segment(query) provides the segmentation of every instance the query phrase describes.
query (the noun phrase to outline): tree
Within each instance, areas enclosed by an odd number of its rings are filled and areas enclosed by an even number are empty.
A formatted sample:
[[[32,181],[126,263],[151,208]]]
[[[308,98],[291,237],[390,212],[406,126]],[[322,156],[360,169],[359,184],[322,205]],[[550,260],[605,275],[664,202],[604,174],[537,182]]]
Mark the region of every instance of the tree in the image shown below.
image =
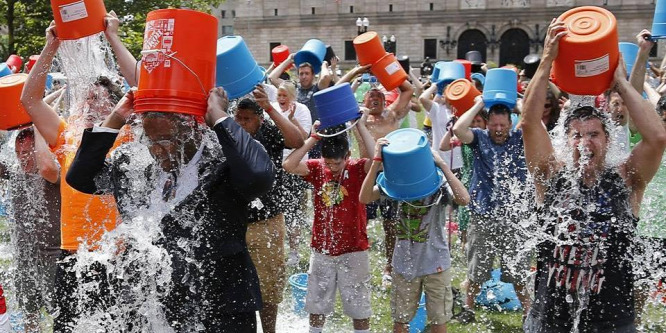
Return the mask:
[[[44,32],[53,17],[49,0],[0,0],[0,26],[7,26],[7,35],[0,36],[0,62],[7,58],[10,54],[18,54],[25,58],[31,55],[40,53],[45,41]],[[219,5],[223,0],[105,0],[105,6],[108,11],[114,10],[124,22],[121,26],[121,38],[135,57],[139,57],[142,46],[146,15],[152,10],[164,8],[189,8],[210,13],[211,8]]]

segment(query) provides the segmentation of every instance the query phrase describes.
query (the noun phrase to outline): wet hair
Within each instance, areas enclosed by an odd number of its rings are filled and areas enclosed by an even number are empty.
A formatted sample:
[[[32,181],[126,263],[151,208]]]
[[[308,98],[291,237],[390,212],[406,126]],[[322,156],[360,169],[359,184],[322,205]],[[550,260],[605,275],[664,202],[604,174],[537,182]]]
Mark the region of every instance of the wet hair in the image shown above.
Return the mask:
[[[114,105],[120,101],[124,94],[123,94],[122,90],[118,84],[113,82],[112,80],[107,77],[102,75],[103,76],[98,76],[94,83],[95,86],[99,86],[104,88],[108,91],[110,98]]]
[[[322,157],[326,158],[337,159],[345,159],[349,151],[349,143],[345,134],[330,137],[326,137],[322,138],[321,143],[321,151]]]
[[[35,136],[33,127],[28,127],[19,131],[16,137],[15,141],[16,143],[23,142],[27,140],[34,140]]]
[[[557,122],[560,116],[561,110],[559,102],[557,98],[550,88],[547,91],[546,99],[547,103],[550,103],[551,105],[550,122],[553,127],[556,122]]]
[[[574,120],[580,120],[582,121],[594,119],[599,119],[601,123],[604,133],[609,137],[609,131],[607,125],[608,118],[607,114],[591,106],[583,106],[577,108],[572,111],[567,113],[564,122],[565,133],[569,133],[570,128],[571,124]]]
[[[282,72],[284,73],[280,74],[279,78],[286,81],[291,80],[291,76],[286,72]]]
[[[376,87],[371,87],[364,95],[364,99],[370,95],[370,94],[374,92],[379,93],[384,101],[386,100],[386,96],[385,95],[380,89]]]
[[[306,67],[310,68],[311,71],[314,76],[315,71],[313,65],[308,62],[302,62],[298,67],[299,70]]]
[[[511,117],[512,110],[510,109],[506,106],[502,104],[496,104],[494,105],[488,109],[488,118],[486,119],[489,119],[490,115],[495,114],[500,115],[505,114],[510,122],[512,122]]]
[[[236,108],[239,109],[249,110],[253,112],[255,114],[259,116],[263,115],[263,110],[254,100],[247,98],[246,98],[239,101]]]
[[[659,116],[663,116],[664,113],[666,109],[666,96],[661,96],[657,103],[656,108],[656,112],[657,112]]]
[[[297,96],[296,95],[296,89],[294,84],[290,81],[283,81],[278,88],[278,90],[284,90],[287,94],[289,97],[291,101],[295,101]]]

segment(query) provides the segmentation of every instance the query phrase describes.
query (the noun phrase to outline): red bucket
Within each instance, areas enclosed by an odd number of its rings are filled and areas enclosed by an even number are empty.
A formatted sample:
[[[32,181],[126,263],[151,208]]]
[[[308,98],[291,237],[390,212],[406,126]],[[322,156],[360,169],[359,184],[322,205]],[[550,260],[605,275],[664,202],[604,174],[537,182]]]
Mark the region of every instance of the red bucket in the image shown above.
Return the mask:
[[[53,13],[56,26],[57,35],[60,40],[73,40],[96,34],[105,30],[104,23],[106,12],[103,0],[51,0],[51,6]]]
[[[6,76],[0,78],[0,129],[5,130],[10,130],[22,128],[31,124],[31,118],[24,109],[20,99],[24,84],[27,79],[28,75],[23,73],[19,73]]]
[[[11,54],[6,61],[6,64],[11,67],[12,67],[14,73],[18,73],[21,69],[23,62],[20,56],[19,56],[15,54]]]
[[[465,70],[465,79],[471,81],[472,64],[470,61],[463,59],[455,59],[457,60],[453,60],[453,61],[461,63],[464,66]]]
[[[203,116],[206,111],[207,97],[208,91],[214,87],[216,59],[217,19],[209,14],[191,10],[179,9],[154,10],[147,15],[143,46],[141,72],[138,85],[138,90],[135,94],[135,111],[139,113],[151,111],[171,112]]]
[[[273,57],[273,62],[276,68],[278,66],[288,58],[290,54],[290,51],[287,45],[279,45],[275,47],[274,47],[271,52]],[[285,69],[287,70],[293,67],[293,64],[289,66]]]
[[[27,73],[29,73],[39,58],[39,55],[31,55],[26,65]]]

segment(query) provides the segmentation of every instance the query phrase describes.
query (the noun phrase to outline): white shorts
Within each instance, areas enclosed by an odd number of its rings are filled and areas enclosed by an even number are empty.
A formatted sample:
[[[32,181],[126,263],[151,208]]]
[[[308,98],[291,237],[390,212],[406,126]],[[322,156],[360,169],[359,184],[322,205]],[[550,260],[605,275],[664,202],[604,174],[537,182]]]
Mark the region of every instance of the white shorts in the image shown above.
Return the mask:
[[[333,314],[336,296],[336,290],[340,291],[344,314],[354,319],[367,319],[372,315],[371,306],[369,260],[368,251],[359,251],[336,256],[330,256],[314,252],[311,255],[305,311],[311,314]]]

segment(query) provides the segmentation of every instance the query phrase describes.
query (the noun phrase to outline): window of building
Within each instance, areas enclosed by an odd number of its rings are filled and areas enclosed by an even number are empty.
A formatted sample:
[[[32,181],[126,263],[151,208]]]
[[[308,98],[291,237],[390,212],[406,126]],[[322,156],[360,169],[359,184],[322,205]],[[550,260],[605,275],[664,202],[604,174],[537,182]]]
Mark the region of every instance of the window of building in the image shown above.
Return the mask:
[[[393,12],[393,4],[389,4],[389,12]]]
[[[278,8],[274,9],[274,16],[278,16],[278,9],[276,9]]]
[[[424,39],[424,58],[428,57],[431,59],[437,59],[437,39]]]
[[[429,10],[432,11],[434,10],[434,3],[429,3]]]
[[[311,7],[311,14],[314,15],[315,15],[316,11],[315,7]]]
[[[350,6],[349,9],[349,13],[354,13],[354,6]]]
[[[270,42],[269,45],[269,59],[272,63],[273,59],[273,57],[272,50],[276,47],[282,44],[280,43],[282,42]]]
[[[220,15],[222,19],[226,18],[226,10],[222,10],[220,14]]]
[[[224,25],[226,26],[222,26],[222,34],[223,36],[232,35],[234,34],[234,30],[232,25]]]
[[[236,17],[236,13],[235,10],[232,10],[231,14],[232,12],[232,18],[235,18]]]
[[[356,53],[355,49],[353,45],[353,41],[352,40],[348,40],[346,41],[345,42],[345,60],[352,60],[352,61],[356,60]]]

